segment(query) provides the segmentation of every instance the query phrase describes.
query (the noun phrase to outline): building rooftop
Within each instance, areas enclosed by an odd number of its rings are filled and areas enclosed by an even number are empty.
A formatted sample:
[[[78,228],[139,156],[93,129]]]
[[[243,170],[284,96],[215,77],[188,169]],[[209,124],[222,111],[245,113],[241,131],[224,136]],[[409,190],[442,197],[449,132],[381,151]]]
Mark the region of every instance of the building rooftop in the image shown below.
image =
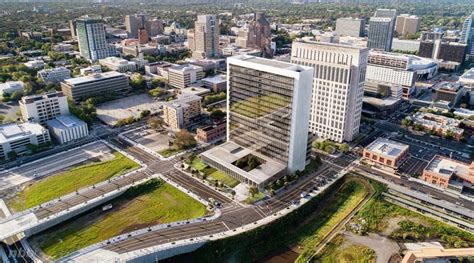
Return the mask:
[[[35,101],[56,97],[63,97],[64,95],[62,92],[58,91],[54,92],[52,92],[44,94],[36,95],[23,96],[21,99],[21,102],[24,103],[31,103]]]
[[[267,68],[269,72],[273,72],[272,68],[277,68],[288,71],[295,72],[300,72],[308,70],[313,70],[313,68],[294,64],[281,61],[262,58],[253,56],[245,55],[241,55],[228,58],[228,62],[236,61],[240,61],[244,62],[248,64],[249,68],[258,68],[259,70],[263,70],[262,66],[266,66],[271,68]]]
[[[207,94],[211,92],[212,91],[208,88],[202,87],[201,88],[200,83],[196,85],[192,85],[186,88],[180,89],[182,95],[187,95],[189,94],[199,96]]]
[[[435,155],[426,167],[424,171],[429,171],[435,173],[440,176],[444,177],[449,180],[453,174],[457,176],[464,179],[474,184],[474,163],[470,165],[469,164],[454,160],[440,155]]]
[[[44,133],[46,129],[39,124],[30,122],[23,123],[13,123],[2,125],[0,127],[0,144],[11,141],[15,141],[23,138],[32,134],[39,135]]]
[[[467,82],[474,83],[474,68],[471,68],[471,69],[464,73],[459,79],[460,82]]]
[[[215,147],[201,154],[207,158],[217,162],[227,168],[234,171],[252,181],[258,184],[266,182],[268,180],[285,169],[286,169],[286,166],[282,164],[255,152],[251,150],[240,146],[232,141],[229,141],[225,143]],[[252,170],[248,171],[243,170],[233,164],[236,161],[250,154],[254,155],[264,160],[264,163]]]
[[[22,89],[24,85],[23,82],[19,81],[8,81],[10,82],[2,83],[0,85],[0,90],[11,89]]]
[[[453,82],[447,82],[445,81],[436,86],[435,89],[439,91],[452,92],[456,93],[462,90],[463,88],[461,84]]]
[[[108,58],[100,59],[99,62],[107,63],[115,65],[127,65],[131,64],[135,65],[135,62],[129,61],[128,60],[117,57],[106,57]]]
[[[120,76],[125,76],[125,75],[116,71],[111,71],[103,73],[98,73],[81,77],[74,78],[70,78],[63,81],[70,85],[76,85],[85,83],[90,82],[112,78]]]
[[[200,101],[202,98],[199,96],[191,94],[179,94],[176,99],[172,101],[164,103],[165,106],[176,109],[178,108],[182,108],[187,107],[190,105],[188,103],[198,100]]]
[[[85,122],[72,115],[63,115],[59,116],[54,119],[48,121],[47,124],[50,128],[51,127],[59,129],[68,129],[77,126],[81,126],[85,124]]]
[[[222,83],[227,81],[227,77],[224,75],[216,75],[214,76],[202,79],[203,82],[208,82],[213,84],[217,84]]]
[[[386,156],[391,158],[395,158],[397,157],[404,152],[408,150],[409,146],[404,144],[400,143],[384,138],[378,138],[374,141],[369,145],[368,145],[366,149],[379,155]]]
[[[189,71],[198,70],[202,70],[202,67],[194,65],[188,64],[185,64],[181,65],[175,65],[169,68],[169,71],[181,72],[183,73]]]

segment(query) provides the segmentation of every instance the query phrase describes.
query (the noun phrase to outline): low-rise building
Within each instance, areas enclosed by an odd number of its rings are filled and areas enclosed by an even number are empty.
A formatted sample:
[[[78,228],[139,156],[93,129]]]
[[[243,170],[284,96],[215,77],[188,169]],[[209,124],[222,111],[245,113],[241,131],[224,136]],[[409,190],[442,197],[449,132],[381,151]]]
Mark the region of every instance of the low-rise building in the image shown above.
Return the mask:
[[[200,116],[201,112],[201,97],[193,95],[178,95],[176,99],[163,105],[163,117],[164,121],[170,128],[175,130],[188,128],[189,126],[195,118]]]
[[[83,138],[89,135],[87,123],[71,115],[63,115],[58,117],[47,122],[47,126],[50,132],[56,139],[60,144],[64,144],[73,141]]]
[[[5,124],[0,126],[0,158],[8,158],[11,151],[21,155],[26,153],[29,151],[28,146],[31,145],[42,145],[50,143],[51,139],[48,130],[39,124],[28,122],[18,124],[16,123]]]
[[[46,83],[57,83],[66,79],[71,78],[71,71],[68,69],[64,67],[56,67],[58,68],[45,69],[38,71],[37,76],[41,79]]]
[[[441,83],[434,88],[435,92],[433,96],[433,100],[434,102],[441,101],[447,102],[449,106],[449,109],[453,108],[460,100],[464,95],[464,90],[463,86],[458,83],[447,82],[443,82]]]
[[[457,141],[461,140],[464,130],[465,129],[459,128],[461,121],[456,119],[434,114],[433,113],[423,112],[419,111],[412,116],[408,118],[416,125],[420,125],[427,131],[431,131],[440,136],[446,136],[450,135]]]
[[[169,85],[173,87],[182,89],[194,83],[195,83],[204,78],[204,72],[202,67],[191,65],[179,65],[168,68],[169,80]]]
[[[400,143],[384,138],[378,138],[365,148],[363,152],[363,158],[368,161],[379,164],[392,169],[395,170],[405,161],[409,154],[409,146],[404,144]]]
[[[226,134],[226,121],[224,120],[213,124],[198,128],[196,131],[196,139],[201,142],[206,143],[210,143],[218,141],[224,139]]]
[[[474,68],[472,68],[466,72],[461,76],[460,77],[458,81],[461,85],[463,85],[468,92],[473,92],[474,90]]]
[[[38,69],[43,69],[45,65],[44,61],[40,60],[33,60],[31,61],[25,62],[24,65],[29,68],[31,69],[40,70]]]
[[[61,88],[64,94],[69,97],[76,102],[91,97],[95,96],[99,96],[107,94],[122,94],[126,93],[130,91],[129,82],[129,78],[125,74],[114,71],[80,77],[67,79],[61,82]]]
[[[169,76],[168,72],[169,68],[173,67],[174,65],[170,63],[159,61],[161,62],[156,62],[150,63],[147,65],[145,65],[145,70],[146,74],[153,75],[157,75],[167,80],[168,80]]]
[[[108,58],[101,59],[99,60],[99,64],[108,68],[111,70],[124,73],[128,71],[132,72],[136,71],[137,67],[135,62],[129,61],[121,58],[115,57],[106,57]]]
[[[464,191],[474,191],[474,161],[470,164],[451,159],[437,154],[429,163],[424,170],[421,179],[435,186],[460,193]]]
[[[406,253],[401,262],[402,263],[418,263],[422,262],[431,263],[437,262],[437,263],[460,262],[467,258],[472,258],[474,255],[474,248],[445,248],[438,242],[424,242],[422,243],[405,243],[404,245],[407,249]]]
[[[202,79],[202,82],[205,87],[211,89],[212,91],[216,93],[221,92],[226,90],[227,86],[227,77],[224,75],[217,75],[215,76]]]
[[[12,81],[8,82],[0,84],[0,96],[2,97],[6,94],[10,95],[16,91],[23,91],[24,85],[24,83],[20,81]]]
[[[100,65],[92,65],[90,66],[85,68],[81,68],[80,70],[80,74],[84,76],[89,75],[97,74],[102,73],[102,69]]]
[[[54,92],[46,94],[40,95],[23,96],[19,102],[20,110],[22,117],[23,121],[33,121],[45,125],[47,121],[55,118],[61,115],[65,115],[69,114],[69,110],[68,106],[67,97],[61,92]]]

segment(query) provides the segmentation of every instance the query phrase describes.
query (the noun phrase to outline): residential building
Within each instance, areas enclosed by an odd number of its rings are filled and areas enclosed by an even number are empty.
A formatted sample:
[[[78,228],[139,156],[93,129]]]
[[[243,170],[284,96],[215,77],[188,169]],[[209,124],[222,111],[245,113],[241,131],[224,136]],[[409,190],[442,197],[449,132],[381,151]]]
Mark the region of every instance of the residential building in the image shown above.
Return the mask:
[[[199,142],[206,143],[212,143],[221,140],[225,139],[226,135],[226,129],[227,125],[225,120],[223,120],[203,127],[197,128],[196,133],[196,138]]]
[[[47,126],[49,130],[51,135],[55,137],[60,144],[64,144],[73,141],[86,137],[89,135],[87,123],[81,120],[74,116],[70,115],[63,115],[58,117],[47,122]]]
[[[391,51],[392,42],[394,31],[396,12],[396,10],[392,9],[377,9],[374,16],[370,18],[369,22],[368,41],[368,48],[386,51]]]
[[[456,119],[447,117],[440,115],[438,115],[431,113],[419,111],[413,115],[406,118],[411,120],[416,125],[421,125],[426,131],[430,131],[440,136],[448,136],[448,135],[452,136],[455,141],[460,141],[464,133],[464,129],[459,128],[461,121]]]
[[[364,84],[367,66],[367,59],[369,52],[367,48],[337,44],[316,42],[294,42],[292,48],[291,62],[293,63],[314,67],[314,76],[312,97],[312,101],[309,130],[320,137],[338,142],[351,141],[358,135],[359,130],[362,107]]]
[[[48,130],[39,124],[35,123],[26,122],[24,123],[12,123],[8,124],[0,125],[0,158],[9,158],[10,152],[14,152],[19,155],[25,154],[29,151],[28,146],[31,145],[43,145],[51,142],[50,136]]]
[[[22,117],[22,121],[32,121],[45,125],[47,121],[55,118],[59,116],[69,114],[69,109],[68,105],[67,98],[62,92],[54,92],[41,95],[37,95],[23,96],[19,102],[20,110]]]
[[[216,93],[221,92],[226,90],[227,84],[227,77],[223,75],[217,75],[215,76],[202,79],[202,83],[205,87],[210,89],[214,92]]]
[[[46,83],[57,83],[71,77],[71,71],[68,69],[64,67],[56,67],[58,68],[45,69],[38,71],[37,76],[41,79]]]
[[[99,64],[108,68],[111,70],[123,73],[128,71],[133,72],[137,70],[137,67],[135,62],[129,61],[128,60],[117,57],[106,57],[108,58],[101,59],[99,60]]]
[[[104,58],[114,56],[116,55],[116,50],[114,46],[108,44],[106,40],[106,34],[105,27],[102,20],[98,19],[94,19],[89,17],[83,17],[76,20],[77,33],[80,53],[82,57],[92,61],[95,61]]]
[[[202,67],[187,64],[174,66],[168,68],[168,73],[169,85],[173,87],[182,89],[204,78],[204,73]]]
[[[470,59],[474,58],[474,11],[471,15],[466,18],[463,24],[463,28],[460,42],[467,45],[467,58]]]
[[[6,94],[10,95],[17,91],[19,91],[23,92],[24,87],[24,83],[20,81],[8,81],[8,82],[0,84],[0,96],[3,98]]]
[[[286,174],[304,170],[306,164],[309,160],[310,152],[310,141],[308,135],[308,129],[313,68],[272,60],[250,56],[237,56],[228,58],[228,75],[227,134],[227,142],[211,149],[201,154],[201,158],[205,163],[222,171],[240,181],[260,189]]]
[[[219,27],[217,19],[215,15],[199,15],[195,24],[194,30],[189,30],[187,34],[188,36],[188,42],[189,48],[193,53],[193,58],[208,58],[215,57],[219,56]]]
[[[163,118],[165,123],[172,129],[176,130],[189,128],[193,121],[195,119],[201,115],[201,97],[194,95],[185,94],[187,95],[178,95],[176,99],[172,101],[164,103],[163,108]]]
[[[472,192],[474,189],[474,161],[470,164],[451,159],[437,154],[429,163],[423,171],[421,179],[435,186],[459,193],[461,193],[466,190]]]
[[[356,18],[338,18],[336,21],[336,32],[338,35],[345,36],[358,37],[362,37],[364,36],[365,26],[365,21],[364,19]]]
[[[114,71],[108,72],[67,79],[61,82],[61,88],[64,94],[76,102],[78,102],[89,97],[114,94],[122,94],[126,93],[130,91],[129,82],[129,78],[125,74]]]
[[[398,35],[403,36],[413,35],[417,33],[419,31],[420,21],[419,17],[414,15],[404,14],[400,14],[402,15],[397,16],[396,20],[395,31],[396,31]]]
[[[400,166],[406,159],[409,155],[409,146],[404,144],[400,143],[384,138],[378,138],[367,146],[363,151],[363,158],[369,162],[382,165],[384,167],[394,170],[398,169]]]

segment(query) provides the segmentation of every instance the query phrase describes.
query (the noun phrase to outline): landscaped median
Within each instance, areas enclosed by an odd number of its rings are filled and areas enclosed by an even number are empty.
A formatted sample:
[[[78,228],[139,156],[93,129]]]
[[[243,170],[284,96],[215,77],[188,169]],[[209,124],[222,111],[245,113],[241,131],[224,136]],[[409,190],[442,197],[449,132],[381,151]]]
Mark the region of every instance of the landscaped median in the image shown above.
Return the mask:
[[[206,207],[200,203],[169,184],[161,180],[155,179],[145,183],[131,188],[122,195],[111,201],[112,209],[103,212],[101,207],[92,210],[83,215],[62,223],[56,227],[39,234],[31,238],[31,244],[37,248],[39,248],[49,257],[56,259],[88,246],[121,234],[126,233],[149,226],[202,217],[206,214]]]
[[[19,211],[27,209],[52,200],[73,192],[79,189],[99,183],[139,168],[139,165],[118,152],[114,152],[114,159],[107,161],[99,161],[78,166],[66,171],[53,175],[44,178],[30,183],[13,198],[8,201],[8,205],[15,210]]]

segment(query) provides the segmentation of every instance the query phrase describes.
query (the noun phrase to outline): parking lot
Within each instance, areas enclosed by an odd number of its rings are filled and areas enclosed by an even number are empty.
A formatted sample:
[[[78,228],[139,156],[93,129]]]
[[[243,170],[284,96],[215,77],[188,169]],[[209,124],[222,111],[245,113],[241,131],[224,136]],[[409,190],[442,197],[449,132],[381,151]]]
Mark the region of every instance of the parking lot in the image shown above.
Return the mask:
[[[159,152],[165,150],[169,148],[169,144],[173,139],[173,137],[169,135],[174,134],[167,130],[163,130],[162,132],[158,132],[148,128],[144,127],[143,129],[137,129],[132,131],[125,134],[126,137],[154,151]]]
[[[411,156],[399,167],[398,171],[401,175],[402,174],[410,176],[420,176],[425,168],[429,162],[415,158]]]

